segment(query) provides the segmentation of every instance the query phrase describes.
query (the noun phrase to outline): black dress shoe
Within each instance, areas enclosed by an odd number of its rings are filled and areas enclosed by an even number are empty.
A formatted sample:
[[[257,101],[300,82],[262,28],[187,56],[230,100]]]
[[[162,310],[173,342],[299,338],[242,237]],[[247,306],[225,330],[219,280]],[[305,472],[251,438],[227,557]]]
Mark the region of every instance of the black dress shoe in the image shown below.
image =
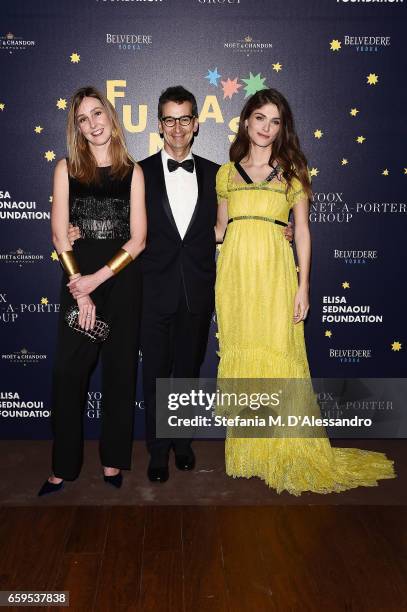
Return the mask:
[[[184,471],[189,471],[194,469],[195,465],[195,456],[191,447],[187,451],[179,452],[174,448],[175,458],[175,464],[178,469]]]
[[[49,481],[50,480],[46,480],[44,484],[42,486],[38,493],[38,496],[41,496],[56,492],[62,489],[64,484],[64,480],[57,484]]]
[[[105,482],[113,486],[118,489],[121,488],[123,480],[122,474],[123,473],[119,472],[115,475],[110,476],[104,475],[104,482]]]
[[[169,477],[169,473],[168,464],[159,466],[156,465],[150,461],[147,473],[148,477],[151,482],[161,482],[163,483],[167,481]]]

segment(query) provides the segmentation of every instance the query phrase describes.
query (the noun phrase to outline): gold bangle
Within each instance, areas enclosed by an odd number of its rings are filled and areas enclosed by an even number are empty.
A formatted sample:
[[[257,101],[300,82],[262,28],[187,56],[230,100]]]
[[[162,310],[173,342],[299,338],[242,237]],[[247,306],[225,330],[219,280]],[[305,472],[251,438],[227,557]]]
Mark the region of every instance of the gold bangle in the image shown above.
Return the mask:
[[[68,275],[71,276],[80,272],[73,251],[69,250],[70,251],[65,251],[59,254],[59,260],[63,268]]]
[[[113,274],[117,274],[129,264],[134,260],[129,253],[124,249],[120,249],[109,261],[106,265],[112,270]]]

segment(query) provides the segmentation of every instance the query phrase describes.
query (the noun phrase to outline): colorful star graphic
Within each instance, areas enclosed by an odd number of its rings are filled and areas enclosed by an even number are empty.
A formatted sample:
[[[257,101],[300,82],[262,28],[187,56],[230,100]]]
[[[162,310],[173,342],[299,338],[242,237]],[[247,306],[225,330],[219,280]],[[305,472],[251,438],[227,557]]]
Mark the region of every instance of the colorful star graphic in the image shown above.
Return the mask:
[[[216,86],[217,88],[218,84],[218,78],[219,80],[221,76],[218,72],[217,66],[212,72],[209,68],[208,70],[208,74],[204,77],[207,79],[208,79],[210,84]]]
[[[346,281],[342,283],[342,287],[343,289],[347,289],[350,288],[350,283],[347,281]]]
[[[339,40],[335,39],[333,39],[330,43],[330,50],[333,51],[339,51],[341,48],[341,43]]]
[[[46,297],[42,297],[41,300],[41,304],[46,305],[48,304],[48,298]]]
[[[325,337],[327,337],[331,338],[332,335],[332,331],[328,330],[326,330],[325,333]]]
[[[318,139],[320,139],[323,135],[324,133],[319,129],[318,129],[314,131],[314,137]]]
[[[265,77],[261,79],[261,73],[258,73],[255,77],[250,71],[248,79],[242,79],[246,84],[245,90],[246,92],[245,98],[250,96],[254,94],[258,91],[262,90],[266,88],[265,82]]]
[[[349,163],[348,160],[349,159],[343,158],[341,161],[342,166],[347,165]]]
[[[70,59],[72,63],[79,63],[80,61],[80,55],[74,52],[74,53],[71,54]]]
[[[393,351],[399,352],[402,348],[402,344],[398,341],[394,341],[391,345],[392,352]]]
[[[55,155],[54,151],[49,150],[44,153],[44,155],[45,159],[49,162],[53,161],[55,159]]]
[[[61,110],[65,110],[67,106],[67,102],[66,99],[64,99],[60,98],[56,103],[57,108]]]
[[[387,168],[383,170],[382,173],[383,176],[387,176],[389,175],[389,171]]]
[[[350,115],[354,117],[360,112],[357,108],[352,108],[350,111]]]
[[[278,72],[282,70],[282,64],[279,62],[272,64],[272,67],[274,71]]]
[[[232,80],[228,77],[227,81],[221,81],[222,89],[223,89],[224,99],[228,98],[231,99],[233,95],[237,93],[238,91],[242,86],[242,84],[237,82],[239,77],[234,77],[236,78]]]
[[[0,110],[3,111],[5,107],[5,104],[4,103],[0,103]]]
[[[39,134],[43,131],[43,127],[39,126],[35,126],[35,130],[34,128],[35,133]]]
[[[371,85],[375,85],[377,84],[379,79],[378,75],[374,74],[375,73],[371,73],[366,77],[367,79],[367,84]]]
[[[56,250],[52,251],[51,256],[52,261],[58,261],[58,255],[56,251],[54,251]]]
[[[310,172],[310,176],[313,177],[318,175],[319,174],[319,170],[317,168],[313,167],[314,168],[311,168]]]
[[[366,139],[365,137],[361,135],[356,138],[356,142],[360,144],[362,144]]]

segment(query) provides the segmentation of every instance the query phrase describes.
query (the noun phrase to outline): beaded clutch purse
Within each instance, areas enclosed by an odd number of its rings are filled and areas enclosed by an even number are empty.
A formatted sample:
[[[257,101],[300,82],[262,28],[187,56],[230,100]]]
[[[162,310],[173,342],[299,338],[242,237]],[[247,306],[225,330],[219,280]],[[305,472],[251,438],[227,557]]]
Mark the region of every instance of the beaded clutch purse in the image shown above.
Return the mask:
[[[75,331],[82,334],[91,340],[91,341],[100,343],[106,340],[109,334],[110,329],[108,324],[98,316],[96,316],[96,322],[93,329],[86,330],[79,326],[78,322],[79,310],[78,306],[71,306],[67,311],[64,318],[69,327]]]

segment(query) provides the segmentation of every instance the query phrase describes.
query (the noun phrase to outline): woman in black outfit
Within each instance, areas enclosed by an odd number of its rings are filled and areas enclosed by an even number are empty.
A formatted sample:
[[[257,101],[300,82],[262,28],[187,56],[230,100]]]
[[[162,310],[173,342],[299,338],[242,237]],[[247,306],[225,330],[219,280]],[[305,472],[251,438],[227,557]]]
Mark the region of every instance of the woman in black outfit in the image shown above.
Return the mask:
[[[42,495],[62,489],[63,481],[76,479],[81,469],[83,453],[83,415],[90,375],[100,355],[102,362],[102,413],[100,451],[105,481],[117,487],[122,483],[121,469],[129,469],[131,461],[137,359],[138,355],[141,282],[138,256],[145,246],[146,218],[144,199],[144,180],[142,170],[130,159],[115,110],[105,97],[93,87],[84,87],[75,92],[70,106],[67,129],[68,158],[59,161],[55,169],[52,213],[51,220],[54,245],[65,273],[62,280],[61,303],[56,359],[54,367],[52,417],[54,440],[52,460],[53,472],[38,493]],[[76,303],[79,309],[78,325],[85,331],[93,330],[97,314],[110,326],[109,336],[102,344],[94,343],[85,335],[69,327],[64,319],[67,309]],[[68,239],[69,222],[81,228],[81,238],[72,246]]]

